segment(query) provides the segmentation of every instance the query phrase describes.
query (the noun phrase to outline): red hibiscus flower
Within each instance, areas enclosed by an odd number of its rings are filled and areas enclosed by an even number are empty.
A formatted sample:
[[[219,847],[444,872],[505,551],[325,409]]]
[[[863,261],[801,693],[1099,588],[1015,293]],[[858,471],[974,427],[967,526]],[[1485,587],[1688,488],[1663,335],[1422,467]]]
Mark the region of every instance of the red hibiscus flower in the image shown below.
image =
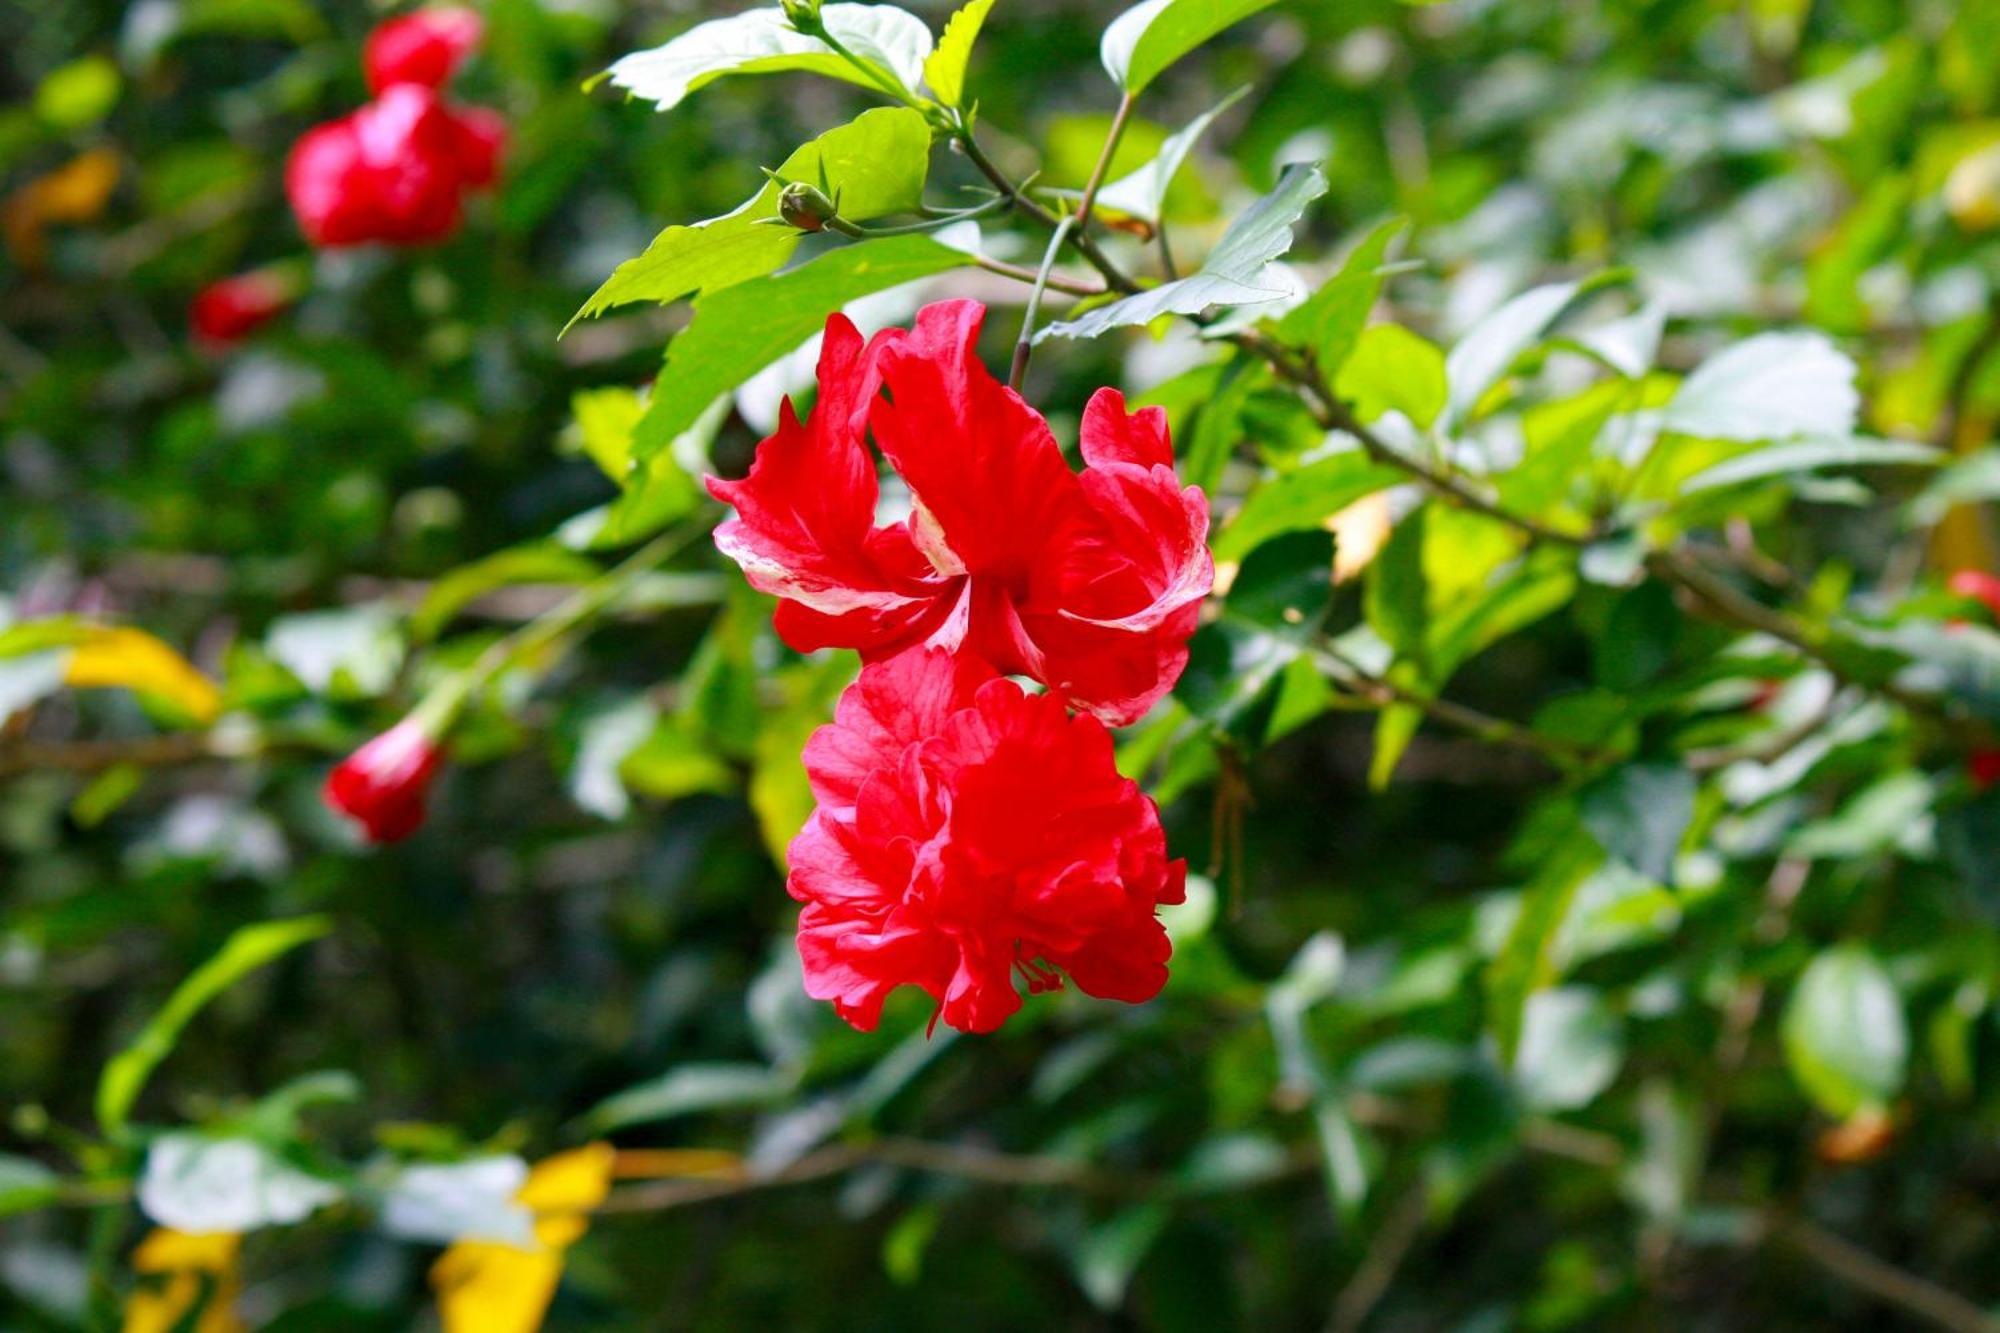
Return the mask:
[[[358,822],[368,840],[377,844],[399,841],[413,834],[425,819],[427,791],[442,760],[442,748],[424,720],[412,715],[362,746],[333,769],[322,791],[327,804]]]
[[[1016,976],[1033,992],[1059,988],[1065,973],[1088,995],[1137,1003],[1151,999],[1165,983],[1171,946],[1154,909],[1184,898],[1185,862],[1169,860],[1156,806],[1115,768],[1110,732],[1091,715],[1070,715],[1054,695],[1029,695],[974,656],[922,649],[868,665],[806,748],[803,759],[819,806],[791,847],[788,891],[804,904],[797,934],[807,990],[861,1031],[875,1028],[886,993],[902,983],[920,986],[938,1002],[942,1021],[964,1031],[992,1032],[1020,1007]]]
[[[285,189],[309,242],[324,247],[376,242],[412,246],[445,238],[458,227],[465,192],[492,183],[505,134],[504,123],[490,110],[452,108],[432,89],[413,82],[389,85],[377,99],[345,117],[314,128],[295,143],[286,167]]]
[[[377,93],[394,84],[408,82],[439,89],[450,79],[483,36],[483,21],[477,13],[462,7],[426,9],[381,23],[370,33],[363,50],[364,71],[370,91]]]
[[[793,648],[854,647],[872,662],[921,644],[976,653],[1004,673],[1030,676],[1112,726],[1136,721],[1171,686],[1184,667],[1200,601],[1213,583],[1205,496],[1177,480],[1163,411],[1128,412],[1116,390],[1101,389],[1088,404],[1081,427],[1082,473],[1072,472],[1042,417],[989,373],[974,352],[984,307],[963,299],[925,307],[910,330],[888,329],[866,345],[850,321],[837,314],[828,322],[818,369],[819,399],[803,424],[787,403],[778,431],[760,445],[748,478],[733,482],[709,478],[709,491],[738,512],[717,528],[716,541],[757,588],[781,597],[775,628]],[[909,518],[878,524],[878,480],[868,434],[909,489]]]
[[[256,271],[223,278],[202,287],[189,306],[189,324],[200,341],[218,349],[234,344],[279,314],[291,303],[291,285],[275,273]]]
[[[2000,749],[1980,748],[1972,751],[1967,758],[1967,772],[1974,789],[1983,792],[2000,782]]]
[[[2000,578],[1986,572],[1968,569],[1958,571],[1951,576],[1947,585],[1950,592],[1957,596],[1978,601],[1983,604],[1992,615],[2000,618]]]

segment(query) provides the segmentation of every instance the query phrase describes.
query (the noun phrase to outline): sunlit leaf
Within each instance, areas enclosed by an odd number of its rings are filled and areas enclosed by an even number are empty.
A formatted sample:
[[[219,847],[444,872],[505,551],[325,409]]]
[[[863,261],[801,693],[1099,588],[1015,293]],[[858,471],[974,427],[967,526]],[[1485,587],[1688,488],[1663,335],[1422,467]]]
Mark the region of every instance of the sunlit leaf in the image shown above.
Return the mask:
[[[1222,30],[1270,6],[1274,0],[1144,0],[1116,17],[1106,28],[1100,44],[1100,57],[1107,74],[1128,93],[1136,96],[1166,68]]]
[[[197,1133],[179,1132],[156,1138],[147,1151],[144,1171],[136,1192],[140,1207],[155,1223],[182,1233],[237,1233],[298,1222],[341,1197],[342,1190],[331,1182],[296,1168],[260,1142],[240,1137],[211,1138]]]
[[[1131,173],[1102,187],[1096,197],[1096,206],[1135,215],[1155,222],[1159,220],[1171,184],[1199,138],[1219,116],[1250,90],[1247,86],[1236,90],[1166,140],[1152,159]]]
[[[938,101],[949,107],[963,106],[965,73],[973,47],[993,0],[971,0],[949,18],[934,50],[923,63],[923,81]]]
[[[1052,337],[1091,338],[1118,327],[1145,324],[1165,314],[1196,314],[1214,305],[1240,305],[1275,300],[1286,293],[1263,275],[1266,266],[1288,251],[1293,241],[1293,227],[1311,202],[1324,194],[1328,185],[1318,166],[1295,163],[1286,167],[1277,186],[1235,220],[1196,273],[1088,311],[1075,319],[1051,324],[1036,333],[1036,342]]]
[[[1784,1051],[1793,1075],[1814,1103],[1827,1114],[1842,1119],[1869,1107],[1883,1107],[1901,1090],[1906,1074],[1908,1034],[1900,996],[1882,966],[1864,946],[1854,944],[1823,952],[1805,969],[1785,1009],[1782,1025]]]
[[[704,22],[661,46],[625,56],[612,65],[607,74],[614,85],[667,111],[710,81],[729,75],[805,71],[882,91],[879,77],[906,91],[918,87],[932,46],[931,34],[920,18],[887,4],[834,3],[818,10],[827,33],[851,54],[874,68],[874,74],[858,68],[819,38],[796,32],[780,7],[762,8]]]
[[[1846,437],[1854,430],[1860,400],[1854,387],[1855,365],[1819,333],[1770,333],[1749,338],[1706,360],[1683,382],[1662,414],[1661,428],[1696,437],[1748,441],[1782,439],[1803,435]]]
[[[968,256],[927,236],[913,235],[866,241],[838,248],[788,271],[708,293],[696,301],[693,321],[670,342],[666,364],[655,384],[651,405],[636,434],[636,452],[645,459],[694,423],[712,402],[820,331],[829,315],[857,298],[966,264]]]
[[[777,270],[792,255],[802,234],[794,228],[769,223],[778,216],[779,183],[768,180],[758,193],[730,213],[698,223],[667,227],[640,255],[621,264],[573,317],[571,323],[619,305],[642,301],[669,303],[700,292],[712,292]],[[788,156],[775,172],[780,179],[818,185],[823,180],[844,216],[857,221],[916,209],[928,170],[930,131],[922,116],[906,107],[869,110],[847,125],[828,131]]]

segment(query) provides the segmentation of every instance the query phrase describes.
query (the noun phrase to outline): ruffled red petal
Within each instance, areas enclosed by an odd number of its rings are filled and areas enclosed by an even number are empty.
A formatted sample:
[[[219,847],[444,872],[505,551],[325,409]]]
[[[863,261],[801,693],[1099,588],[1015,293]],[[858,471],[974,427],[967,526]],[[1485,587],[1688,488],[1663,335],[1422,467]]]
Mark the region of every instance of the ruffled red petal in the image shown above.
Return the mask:
[[[965,1031],[991,1031],[1020,1007],[1017,971],[1039,988],[1056,984],[1049,965],[1064,970],[1089,994],[1135,1002],[1149,998],[1164,984],[1170,946],[1154,909],[1183,895],[1184,866],[1168,860],[1156,806],[1117,771],[1111,736],[1095,717],[1069,714],[1056,695],[1030,695],[976,661],[935,650],[919,650],[868,666],[807,749],[808,770],[822,803],[791,847],[788,890],[803,902],[799,946],[811,995],[832,1000],[850,1023],[872,1027],[889,988],[916,984],[937,1000],[943,1021]]]

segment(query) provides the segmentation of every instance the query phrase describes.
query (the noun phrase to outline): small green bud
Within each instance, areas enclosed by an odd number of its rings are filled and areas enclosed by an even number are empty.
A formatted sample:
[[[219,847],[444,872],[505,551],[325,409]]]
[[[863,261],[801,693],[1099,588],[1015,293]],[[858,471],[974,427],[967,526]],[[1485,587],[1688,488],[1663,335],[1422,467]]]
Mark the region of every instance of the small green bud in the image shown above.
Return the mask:
[[[790,24],[796,31],[810,35],[816,35],[823,29],[820,13],[820,0],[781,0],[783,13]]]
[[[837,206],[823,191],[806,182],[790,182],[782,189],[778,202],[779,215],[787,223],[800,231],[815,232],[823,230],[828,223],[837,217]]]

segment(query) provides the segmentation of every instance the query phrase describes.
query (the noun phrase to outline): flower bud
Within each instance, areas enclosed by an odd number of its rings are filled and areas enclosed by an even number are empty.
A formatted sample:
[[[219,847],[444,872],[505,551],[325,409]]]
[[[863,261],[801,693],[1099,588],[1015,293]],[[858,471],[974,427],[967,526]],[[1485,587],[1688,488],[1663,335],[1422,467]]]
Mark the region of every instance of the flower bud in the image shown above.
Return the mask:
[[[370,843],[396,842],[411,835],[425,820],[427,791],[442,760],[442,747],[422,718],[412,715],[359,748],[332,771],[322,792],[328,805],[358,822]]]
[[[785,185],[778,199],[779,216],[792,227],[808,232],[820,232],[837,214],[836,205],[821,190],[805,182],[792,182]]]
[[[786,20],[796,31],[806,34],[816,34],[821,31],[820,0],[781,0],[782,8]]]
[[[292,302],[292,286],[283,276],[265,269],[222,278],[207,285],[194,297],[189,309],[189,323],[200,342],[217,349],[233,345],[279,314]]]

